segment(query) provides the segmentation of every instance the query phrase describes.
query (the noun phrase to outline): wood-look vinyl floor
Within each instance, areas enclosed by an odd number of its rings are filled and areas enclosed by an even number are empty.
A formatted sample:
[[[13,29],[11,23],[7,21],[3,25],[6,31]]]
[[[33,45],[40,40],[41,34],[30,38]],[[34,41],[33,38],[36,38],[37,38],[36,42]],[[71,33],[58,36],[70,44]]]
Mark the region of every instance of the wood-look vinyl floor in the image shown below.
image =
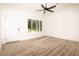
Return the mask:
[[[52,37],[44,36],[46,37],[40,37],[42,38],[28,40],[20,41],[9,43],[2,45],[2,50],[0,54],[2,56],[79,56],[79,42],[71,41],[63,39]]]

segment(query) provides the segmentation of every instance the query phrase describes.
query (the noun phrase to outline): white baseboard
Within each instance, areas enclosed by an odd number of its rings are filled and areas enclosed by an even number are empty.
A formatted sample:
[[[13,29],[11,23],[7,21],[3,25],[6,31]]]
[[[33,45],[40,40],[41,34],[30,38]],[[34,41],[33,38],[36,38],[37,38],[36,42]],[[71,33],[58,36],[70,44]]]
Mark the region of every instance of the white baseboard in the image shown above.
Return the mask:
[[[54,36],[50,35],[50,36],[59,38],[67,40],[75,41],[79,42],[79,37],[73,37],[61,36]]]

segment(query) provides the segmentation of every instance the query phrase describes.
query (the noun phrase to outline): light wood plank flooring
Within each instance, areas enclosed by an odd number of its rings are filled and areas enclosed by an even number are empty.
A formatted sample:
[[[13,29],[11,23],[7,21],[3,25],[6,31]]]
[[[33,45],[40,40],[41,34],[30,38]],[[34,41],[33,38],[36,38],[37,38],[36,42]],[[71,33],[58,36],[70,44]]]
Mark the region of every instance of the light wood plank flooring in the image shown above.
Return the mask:
[[[71,41],[63,39],[53,37],[45,36],[40,38],[27,40],[21,41],[20,41],[9,43],[2,45],[2,50],[0,54],[2,56],[79,56],[79,42]]]

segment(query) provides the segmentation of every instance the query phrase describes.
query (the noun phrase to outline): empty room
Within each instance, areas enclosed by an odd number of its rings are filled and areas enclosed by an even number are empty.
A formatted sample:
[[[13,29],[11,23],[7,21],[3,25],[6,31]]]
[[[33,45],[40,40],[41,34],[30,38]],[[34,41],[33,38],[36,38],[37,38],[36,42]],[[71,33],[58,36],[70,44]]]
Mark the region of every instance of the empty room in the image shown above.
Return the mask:
[[[79,3],[0,3],[0,56],[79,56]]]

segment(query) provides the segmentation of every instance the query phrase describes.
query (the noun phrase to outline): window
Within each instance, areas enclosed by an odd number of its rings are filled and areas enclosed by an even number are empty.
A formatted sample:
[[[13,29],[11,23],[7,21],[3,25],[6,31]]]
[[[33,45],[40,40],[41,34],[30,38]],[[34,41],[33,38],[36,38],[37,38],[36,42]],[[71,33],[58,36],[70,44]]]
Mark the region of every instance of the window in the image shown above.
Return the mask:
[[[28,19],[28,30],[29,32],[36,31],[42,31],[42,21],[36,20]]]
[[[31,28],[31,20],[29,20],[28,23],[28,29],[30,32]]]

